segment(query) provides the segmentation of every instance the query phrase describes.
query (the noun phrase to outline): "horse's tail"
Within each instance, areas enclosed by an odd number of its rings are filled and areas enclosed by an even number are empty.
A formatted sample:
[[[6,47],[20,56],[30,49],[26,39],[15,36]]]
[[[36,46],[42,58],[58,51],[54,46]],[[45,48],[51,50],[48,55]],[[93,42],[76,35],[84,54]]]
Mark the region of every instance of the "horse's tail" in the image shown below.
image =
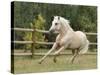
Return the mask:
[[[79,54],[83,54],[87,52],[89,47],[89,41],[87,39],[85,45],[81,48]]]

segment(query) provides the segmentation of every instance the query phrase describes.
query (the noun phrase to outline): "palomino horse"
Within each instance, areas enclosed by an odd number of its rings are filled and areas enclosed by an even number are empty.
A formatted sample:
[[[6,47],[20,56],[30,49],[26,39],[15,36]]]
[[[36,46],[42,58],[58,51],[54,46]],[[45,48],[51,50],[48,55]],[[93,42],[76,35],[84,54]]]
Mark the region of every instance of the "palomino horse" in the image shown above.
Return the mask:
[[[59,45],[61,47],[53,54],[55,55],[54,58],[54,62],[56,62],[56,58],[59,53],[66,48],[70,48],[72,51],[73,55],[70,60],[70,62],[72,62],[73,64],[73,62],[78,55],[86,53],[88,49],[89,43],[89,41],[88,41],[86,36],[83,32],[79,31],[75,31],[70,27],[69,20],[66,19],[62,17],[58,16],[54,16],[54,18],[52,22],[52,25],[49,31],[52,32],[58,32],[59,33],[57,37],[56,36],[56,40],[53,46],[52,47],[45,55],[42,59],[40,59],[39,63],[41,64],[46,57],[53,51],[58,48]]]

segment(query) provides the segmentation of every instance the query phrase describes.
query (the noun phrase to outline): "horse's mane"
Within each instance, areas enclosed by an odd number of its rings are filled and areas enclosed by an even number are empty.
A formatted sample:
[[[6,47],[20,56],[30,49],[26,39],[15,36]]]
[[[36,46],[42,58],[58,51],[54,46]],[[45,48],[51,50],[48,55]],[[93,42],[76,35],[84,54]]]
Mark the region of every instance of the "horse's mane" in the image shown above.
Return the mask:
[[[70,26],[70,21],[62,17],[60,17],[60,20],[62,24],[66,27],[71,30],[73,30]]]
[[[62,17],[59,18],[67,24],[70,24],[70,21]]]

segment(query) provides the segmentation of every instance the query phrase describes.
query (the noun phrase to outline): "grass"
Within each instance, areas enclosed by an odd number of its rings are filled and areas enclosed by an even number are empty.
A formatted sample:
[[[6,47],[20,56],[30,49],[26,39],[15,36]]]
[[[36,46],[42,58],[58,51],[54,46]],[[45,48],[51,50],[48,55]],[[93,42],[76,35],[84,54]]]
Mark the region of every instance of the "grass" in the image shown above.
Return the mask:
[[[34,59],[29,58],[31,57],[19,57],[15,56],[14,59],[14,73],[29,73],[44,72],[49,72],[58,71],[62,71],[77,70],[83,70],[92,69],[96,69],[97,67],[97,56],[95,55],[84,55],[78,58],[79,59],[75,61],[74,64],[68,63],[68,59],[72,56],[68,55],[65,56],[66,55],[64,55],[62,56],[60,56],[56,59],[58,59],[57,63],[54,63],[53,61],[53,57],[47,57],[43,63],[42,64],[38,64],[38,62],[41,57],[39,57],[39,56],[34,58]]]

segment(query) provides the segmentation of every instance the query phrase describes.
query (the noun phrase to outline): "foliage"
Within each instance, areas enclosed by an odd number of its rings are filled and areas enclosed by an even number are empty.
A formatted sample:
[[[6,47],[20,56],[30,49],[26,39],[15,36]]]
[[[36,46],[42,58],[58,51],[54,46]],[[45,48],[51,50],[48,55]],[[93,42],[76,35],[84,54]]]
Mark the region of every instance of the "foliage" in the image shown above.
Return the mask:
[[[35,28],[38,29],[44,30],[45,21],[41,14],[40,13],[37,17],[37,19],[34,19],[33,23]],[[46,41],[44,40],[45,36],[44,35],[38,32],[36,32],[34,33],[35,37],[34,35],[35,40],[39,41],[43,42],[41,41]],[[39,45],[35,45],[36,47],[37,48],[43,47]]]
[[[36,19],[33,20],[33,24],[30,24],[31,28],[35,29],[35,28],[44,30],[44,25],[45,21],[41,14],[39,14]],[[31,41],[34,37],[34,40],[43,41],[44,41],[44,35],[37,32],[34,32],[34,35],[36,36],[32,37],[32,33],[26,33],[24,37],[23,36],[24,40],[30,40]],[[26,49],[31,49],[31,45],[26,45]],[[41,46],[39,45],[34,46],[37,48],[38,48]]]
[[[97,32],[97,7],[95,6],[84,6],[78,5],[74,5],[54,4],[40,3],[24,2],[16,2],[15,0],[14,5],[14,27],[28,28],[32,28],[32,26],[28,24],[32,22],[33,22],[33,24],[37,29],[41,29],[45,30],[44,29],[48,30],[50,28],[52,21],[51,17],[56,15],[61,16],[69,20],[70,20],[71,26],[75,31],[78,30],[84,31],[87,32]],[[31,33],[27,34],[29,33],[16,32],[15,35],[15,40],[31,40],[32,33],[31,35]],[[44,41],[44,38],[48,40],[49,41],[54,41],[55,37],[51,37],[52,35],[45,34],[35,33],[36,34],[36,38],[34,38],[38,41]],[[23,46],[17,45],[17,48],[23,48]],[[41,46],[37,46],[38,48]],[[96,42],[95,39],[94,42]],[[92,39],[91,36],[90,38]],[[54,34],[53,36],[55,36]]]

